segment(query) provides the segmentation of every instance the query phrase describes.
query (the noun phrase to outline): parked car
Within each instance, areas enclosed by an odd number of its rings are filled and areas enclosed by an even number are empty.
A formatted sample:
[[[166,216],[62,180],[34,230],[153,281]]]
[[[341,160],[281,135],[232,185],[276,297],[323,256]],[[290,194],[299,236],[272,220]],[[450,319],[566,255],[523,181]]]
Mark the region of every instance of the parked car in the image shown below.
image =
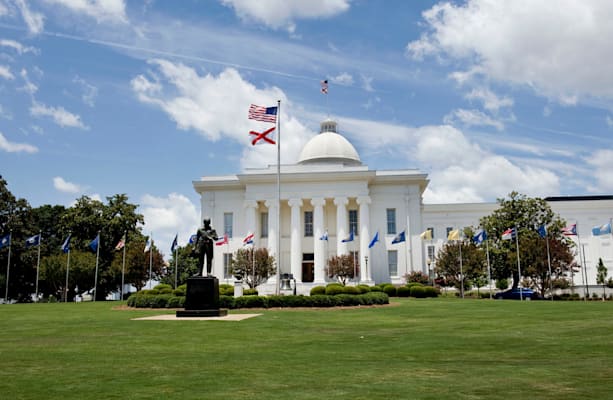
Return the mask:
[[[497,292],[494,296],[495,299],[507,299],[520,300],[520,298],[527,300],[534,300],[541,299],[541,296],[539,294],[528,288],[521,288],[521,298],[520,295],[520,288],[516,288],[502,292]]]

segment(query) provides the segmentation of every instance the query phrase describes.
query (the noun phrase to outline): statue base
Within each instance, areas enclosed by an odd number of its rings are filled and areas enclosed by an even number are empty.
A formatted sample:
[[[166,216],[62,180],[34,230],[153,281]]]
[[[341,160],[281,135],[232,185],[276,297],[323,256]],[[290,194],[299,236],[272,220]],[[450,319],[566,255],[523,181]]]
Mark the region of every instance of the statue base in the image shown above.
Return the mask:
[[[185,301],[184,310],[176,311],[176,317],[208,317],[227,316],[228,309],[219,309],[219,282],[217,278],[212,276],[204,277],[192,277],[187,280],[186,300]]]

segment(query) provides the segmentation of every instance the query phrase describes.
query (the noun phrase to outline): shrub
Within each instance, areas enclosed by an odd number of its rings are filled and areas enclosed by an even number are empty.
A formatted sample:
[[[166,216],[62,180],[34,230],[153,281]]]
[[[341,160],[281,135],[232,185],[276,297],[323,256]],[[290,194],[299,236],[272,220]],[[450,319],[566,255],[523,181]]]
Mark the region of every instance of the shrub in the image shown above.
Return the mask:
[[[433,298],[438,297],[439,293],[440,295],[440,290],[434,287],[430,286],[426,286],[422,288],[424,289],[425,297],[431,297]],[[489,293],[488,296],[489,298]]]
[[[342,285],[338,284],[327,285],[325,292],[326,295],[336,295],[344,293],[344,288]]]
[[[220,295],[219,300],[219,304],[220,308],[224,308],[231,309],[236,308],[235,305],[235,298],[231,296],[224,295]]]
[[[138,293],[150,295],[155,295],[159,294],[159,291],[156,289],[144,289],[139,292],[136,293]]]
[[[247,296],[251,296],[253,295],[257,296],[258,294],[258,293],[257,289],[250,288],[248,289],[244,289],[243,291],[243,295]]]
[[[410,295],[411,297],[420,298],[425,298],[426,296],[426,292],[424,287],[422,286],[414,286],[409,289],[410,291]]]
[[[235,308],[268,308],[268,298],[264,296],[243,296],[241,297],[235,298],[234,303]]]
[[[310,295],[312,296],[317,295],[321,295],[325,294],[326,290],[326,287],[322,286],[314,286],[310,291]]]
[[[162,283],[158,284],[153,288],[161,292],[162,290],[171,289],[172,291],[172,286],[169,284],[165,284]]]
[[[389,296],[386,294],[382,292],[370,292],[359,296],[362,298],[363,304],[368,305],[374,305],[389,304]]]
[[[383,292],[383,288],[379,286],[375,285],[375,286],[370,287],[370,292]]]
[[[429,282],[429,276],[420,271],[416,271],[405,275],[406,282],[415,283],[428,284]]]
[[[411,289],[411,287],[403,286],[397,288],[396,293],[398,297],[409,297]],[[414,286],[412,287],[416,287],[418,286]]]
[[[319,295],[314,295],[310,296],[311,300],[311,306],[314,307],[333,307],[337,304],[336,303],[335,297],[326,295],[321,295],[317,294]]]
[[[387,285],[383,287],[383,292],[387,294],[387,295],[391,297],[395,297],[397,294],[397,288],[394,286],[390,284]]]
[[[357,295],[361,294],[361,293],[360,289],[354,286],[346,286],[343,288],[343,292],[344,294]]]
[[[352,295],[348,294],[339,294],[335,296],[340,303],[339,305],[346,306],[356,306],[361,304],[361,302],[359,296]]]
[[[183,308],[184,306],[185,301],[185,297],[183,296],[173,296],[169,298],[167,305],[168,308]]]
[[[410,282],[406,284],[406,287],[409,288],[416,286],[424,287],[422,286],[425,286],[421,283],[417,282]]]
[[[357,286],[361,294],[367,293],[371,291],[371,287],[367,285],[363,284],[361,284]]]

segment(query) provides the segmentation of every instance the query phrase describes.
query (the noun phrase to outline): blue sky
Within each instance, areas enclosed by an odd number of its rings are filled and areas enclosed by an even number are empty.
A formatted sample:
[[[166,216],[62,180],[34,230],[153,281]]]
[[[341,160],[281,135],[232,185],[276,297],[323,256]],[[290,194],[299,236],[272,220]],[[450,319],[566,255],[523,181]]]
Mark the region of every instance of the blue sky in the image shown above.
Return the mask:
[[[494,201],[514,190],[533,196],[609,194],[613,191],[613,81],[612,66],[613,3],[598,1],[467,1],[463,2],[328,0],[236,0],[134,1],[112,0],[0,0],[0,172],[16,196],[26,198],[32,205],[69,204],[83,194],[99,199],[125,192],[146,217],[145,233],[152,232],[164,252],[177,231],[183,243],[199,223],[199,200],[191,184],[201,176],[231,174],[276,162],[275,146],[250,146],[248,131],[265,127],[246,118],[249,104],[273,105],[282,100],[282,163],[295,163],[303,145],[318,132],[319,122],[330,114],[371,169],[417,168],[429,174],[431,182],[423,198],[426,203]],[[319,93],[321,79],[330,81],[328,96]]]

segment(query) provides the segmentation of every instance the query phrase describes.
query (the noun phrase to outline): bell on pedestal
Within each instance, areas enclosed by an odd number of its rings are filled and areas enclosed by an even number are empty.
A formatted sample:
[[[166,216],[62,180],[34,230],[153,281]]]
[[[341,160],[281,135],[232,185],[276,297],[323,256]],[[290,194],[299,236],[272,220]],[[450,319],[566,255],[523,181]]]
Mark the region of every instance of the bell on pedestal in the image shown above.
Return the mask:
[[[290,282],[293,277],[292,274],[285,273],[281,275],[281,283],[280,290],[286,290],[291,291],[292,289]]]

